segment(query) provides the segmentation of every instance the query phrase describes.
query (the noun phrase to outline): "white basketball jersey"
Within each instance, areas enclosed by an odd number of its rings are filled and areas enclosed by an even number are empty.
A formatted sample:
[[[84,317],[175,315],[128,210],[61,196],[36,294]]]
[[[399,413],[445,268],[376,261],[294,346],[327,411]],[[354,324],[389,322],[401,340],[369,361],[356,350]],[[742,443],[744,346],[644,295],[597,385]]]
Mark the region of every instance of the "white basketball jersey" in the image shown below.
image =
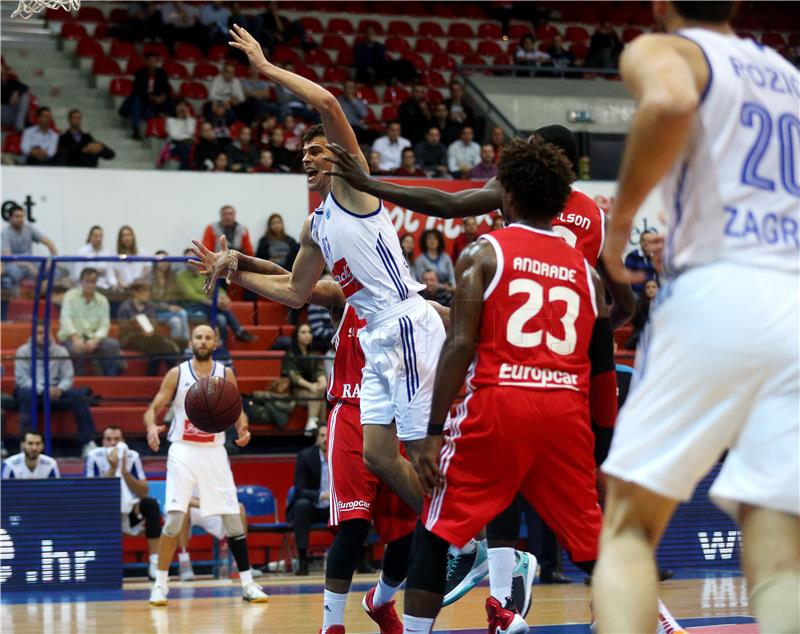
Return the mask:
[[[680,30],[680,35],[694,41],[702,48],[709,64],[709,76],[687,149],[661,184],[664,208],[669,215],[669,228],[664,260],[666,273],[673,276],[688,268],[719,261],[734,262],[781,271],[797,272],[800,234],[800,72],[776,52],[753,41],[700,28]]]
[[[360,318],[366,317],[416,295],[424,286],[413,279],[403,257],[397,233],[381,200],[378,209],[366,216],[359,216],[342,207],[331,192],[325,200],[322,208],[315,210],[312,220],[311,237],[320,246],[329,269]]]
[[[2,479],[37,479],[60,478],[60,474],[57,463],[53,458],[43,454],[39,454],[36,466],[33,470],[29,469],[25,461],[25,453],[19,453],[10,457],[2,463]]]
[[[192,367],[191,360],[180,363],[179,374],[176,392],[172,402],[173,419],[168,434],[168,441],[173,442],[179,442],[200,443],[206,445],[223,445],[226,437],[223,432],[213,434],[202,431],[195,427],[187,417],[185,410],[185,398],[188,391],[198,379],[195,375]],[[214,362],[210,376],[225,378],[225,365]]]

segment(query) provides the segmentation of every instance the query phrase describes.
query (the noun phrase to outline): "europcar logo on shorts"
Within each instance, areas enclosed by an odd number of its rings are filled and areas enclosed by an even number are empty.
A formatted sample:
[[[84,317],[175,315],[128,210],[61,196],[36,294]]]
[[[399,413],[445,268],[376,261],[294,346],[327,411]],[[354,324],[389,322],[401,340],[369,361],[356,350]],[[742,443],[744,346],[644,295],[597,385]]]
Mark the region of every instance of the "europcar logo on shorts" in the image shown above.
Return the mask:
[[[352,501],[344,502],[338,501],[338,510],[343,511],[361,509],[370,510],[370,504],[368,501],[360,500],[356,500]]]

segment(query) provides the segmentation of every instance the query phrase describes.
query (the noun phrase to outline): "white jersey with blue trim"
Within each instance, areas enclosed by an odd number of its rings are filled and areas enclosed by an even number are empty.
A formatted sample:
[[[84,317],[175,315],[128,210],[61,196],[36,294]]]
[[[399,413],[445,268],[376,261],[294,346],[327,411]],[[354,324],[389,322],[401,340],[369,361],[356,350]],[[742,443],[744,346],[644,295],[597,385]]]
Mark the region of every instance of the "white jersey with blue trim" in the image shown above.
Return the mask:
[[[33,470],[29,469],[25,461],[25,453],[18,453],[3,461],[2,466],[2,479],[37,479],[60,478],[60,474],[56,460],[44,454],[39,454],[36,466]]]
[[[673,276],[686,269],[720,261],[732,262],[797,274],[800,236],[800,72],[776,52],[753,41],[700,28],[690,28],[677,33],[701,46],[707,60],[709,76],[686,150],[660,185],[669,224],[664,263],[666,274]]]
[[[353,307],[360,318],[365,318],[417,294],[425,287],[413,279],[403,256],[397,233],[382,202],[373,213],[363,216],[357,215],[340,205],[331,192],[325,200],[322,207],[313,213],[310,237],[320,246],[326,262],[334,278],[340,285],[348,301]]]
[[[194,373],[191,360],[180,363],[178,381],[172,405],[173,419],[167,437],[170,442],[182,442],[203,444],[207,446],[218,445],[223,445],[225,440],[225,433],[207,433],[195,427],[187,417],[185,409],[185,396],[194,383],[198,380]],[[212,371],[210,375],[225,378],[225,366],[220,363],[213,362]]]

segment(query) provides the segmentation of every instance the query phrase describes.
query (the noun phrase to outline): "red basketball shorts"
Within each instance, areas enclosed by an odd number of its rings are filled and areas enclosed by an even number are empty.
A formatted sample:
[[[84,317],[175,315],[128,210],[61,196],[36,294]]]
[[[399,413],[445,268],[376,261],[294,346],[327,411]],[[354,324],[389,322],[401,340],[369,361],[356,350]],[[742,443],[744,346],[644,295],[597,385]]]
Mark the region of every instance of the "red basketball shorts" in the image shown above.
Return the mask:
[[[587,400],[569,390],[538,391],[509,387],[482,388],[470,394],[446,424],[438,464],[445,481],[425,503],[422,518],[427,529],[454,545],[461,546],[510,504],[518,491],[523,495],[552,529],[575,561],[596,560],[602,517],[596,493],[592,434]]]
[[[406,535],[414,530],[417,519],[416,513],[401,500],[388,485],[381,482],[365,467],[363,459],[363,436],[359,407],[339,402],[330,412],[328,430],[328,457],[331,506],[329,525],[333,531],[342,522],[354,519],[362,519],[373,522],[376,530],[384,542],[388,543]]]

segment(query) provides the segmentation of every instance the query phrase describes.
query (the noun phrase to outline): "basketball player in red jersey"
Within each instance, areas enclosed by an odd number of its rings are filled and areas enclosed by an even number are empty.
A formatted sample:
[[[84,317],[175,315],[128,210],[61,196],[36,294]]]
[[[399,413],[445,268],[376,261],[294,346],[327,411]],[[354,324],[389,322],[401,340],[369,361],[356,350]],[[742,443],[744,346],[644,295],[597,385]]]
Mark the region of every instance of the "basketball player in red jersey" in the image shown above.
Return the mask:
[[[457,288],[451,312],[451,325],[437,370],[428,436],[418,468],[423,487],[429,494],[415,538],[405,596],[404,633],[429,632],[442,603],[448,543],[461,545],[508,506],[519,490],[556,532],[577,566],[591,573],[596,555],[602,518],[594,480],[593,440],[589,420],[589,343],[597,314],[598,295],[603,292],[602,284],[585,259],[552,231],[551,221],[562,210],[570,190],[571,172],[567,159],[551,145],[535,140],[530,143],[515,141],[502,153],[499,164],[499,179],[503,186],[503,208],[510,227],[484,236],[464,250],[456,266]],[[502,597],[491,596],[486,603],[490,632],[528,631],[509,593]],[[452,419],[447,415],[466,375],[468,395]]]

